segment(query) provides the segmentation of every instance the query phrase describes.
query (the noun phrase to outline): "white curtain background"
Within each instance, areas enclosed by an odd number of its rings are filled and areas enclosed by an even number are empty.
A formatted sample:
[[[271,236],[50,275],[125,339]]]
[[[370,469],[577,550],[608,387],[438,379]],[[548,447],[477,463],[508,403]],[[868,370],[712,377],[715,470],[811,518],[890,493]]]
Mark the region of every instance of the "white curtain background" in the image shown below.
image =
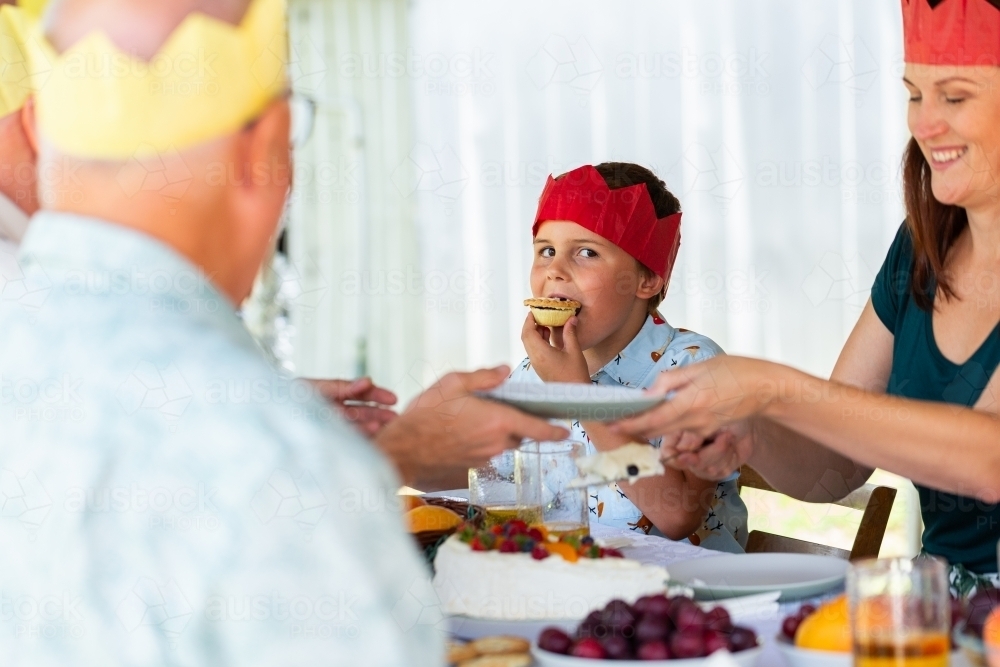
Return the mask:
[[[462,0],[292,0],[291,21],[295,87],[319,101],[317,124],[309,144],[297,153],[298,176],[290,210],[291,319],[294,325],[292,366],[302,375],[336,377],[367,373],[407,399],[448,370],[517,362],[525,355],[519,339],[531,261],[530,224],[545,177],[587,163],[630,161],[651,167],[680,199],[685,213],[680,254],[662,311],[670,322],[709,335],[731,353],[768,357],[826,377],[869,294],[870,285],[902,217],[898,164],[907,138],[899,3],[855,0],[651,0],[613,3],[588,0],[473,2]],[[915,548],[918,523],[910,522],[908,542]]]
[[[460,0],[314,0],[293,4],[293,39],[305,73],[321,68],[322,81],[303,75],[307,90],[322,100],[316,132],[298,160],[300,173],[327,175],[298,183],[292,211],[293,258],[308,293],[316,280],[326,291],[297,310],[296,368],[308,374],[349,375],[361,368],[405,392],[447,370],[518,361],[530,260],[530,223],[545,177],[584,164],[616,159],[648,165],[667,182],[684,207],[683,242],[663,312],[672,323],[710,335],[731,353],[765,356],[826,376],[868,295],[871,281],[902,218],[898,165],[906,139],[900,16],[896,3],[802,0],[601,3],[563,0],[466,3]]]
[[[709,335],[731,353],[765,356],[826,376],[868,295],[872,276],[902,218],[898,181],[900,155],[906,139],[899,9],[894,3],[800,1],[732,2],[547,2],[477,3],[425,0],[414,3],[410,36],[425,72],[414,79],[415,147],[411,155],[426,171],[416,190],[421,266],[427,277],[423,302],[426,357],[435,365],[464,368],[521,359],[519,332],[526,312],[520,301],[529,294],[530,224],[545,177],[588,162],[631,161],[650,166],[680,198],[685,212],[681,252],[663,311],[669,322]],[[435,293],[429,272],[440,272],[454,281],[443,294]]]

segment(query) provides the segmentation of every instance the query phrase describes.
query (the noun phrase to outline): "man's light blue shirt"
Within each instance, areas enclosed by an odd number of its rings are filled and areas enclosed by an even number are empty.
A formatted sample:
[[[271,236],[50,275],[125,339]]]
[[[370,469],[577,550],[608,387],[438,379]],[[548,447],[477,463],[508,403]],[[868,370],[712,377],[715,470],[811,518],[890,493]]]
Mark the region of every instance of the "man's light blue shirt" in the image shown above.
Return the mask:
[[[20,278],[0,283],[0,659],[6,665],[437,665],[442,663],[442,646],[424,566],[400,519],[395,490],[400,483],[385,459],[304,384],[281,376],[266,362],[225,297],[191,263],[154,238],[118,225],[72,215],[46,212],[36,215],[20,250]]]

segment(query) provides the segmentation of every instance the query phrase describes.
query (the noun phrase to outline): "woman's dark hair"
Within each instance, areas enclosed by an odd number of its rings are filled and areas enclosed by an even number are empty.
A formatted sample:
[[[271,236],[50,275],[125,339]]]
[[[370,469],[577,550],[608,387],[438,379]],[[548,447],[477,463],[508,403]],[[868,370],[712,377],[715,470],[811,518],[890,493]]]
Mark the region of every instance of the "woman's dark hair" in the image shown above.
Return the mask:
[[[662,218],[680,212],[681,208],[679,200],[669,191],[664,183],[650,170],[637,164],[620,162],[607,162],[594,166],[611,190],[637,185],[645,182],[649,194],[652,200],[657,217]],[[650,299],[648,305],[649,313],[653,313],[665,297],[669,275],[660,293]],[[641,270],[650,275],[656,275],[646,267],[640,263]]]
[[[946,300],[956,296],[944,268],[948,252],[968,224],[965,208],[941,203],[934,198],[931,186],[931,169],[915,139],[911,137],[903,157],[903,184],[906,213],[906,224],[912,238],[914,263],[909,288],[915,302],[921,309],[928,311],[932,310],[934,289],[939,289]]]

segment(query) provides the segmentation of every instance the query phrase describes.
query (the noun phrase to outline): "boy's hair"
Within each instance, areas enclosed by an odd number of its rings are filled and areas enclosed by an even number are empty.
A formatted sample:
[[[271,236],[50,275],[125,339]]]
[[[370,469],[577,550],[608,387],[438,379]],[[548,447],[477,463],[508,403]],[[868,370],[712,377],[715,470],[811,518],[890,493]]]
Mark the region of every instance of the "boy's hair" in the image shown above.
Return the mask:
[[[606,162],[595,166],[609,188],[613,190],[644,183],[651,198],[657,217],[661,219],[681,211],[680,201],[667,189],[665,184],[650,170],[637,164],[618,162]],[[648,300],[648,311],[653,314],[665,297],[670,276],[667,276],[662,291]],[[655,275],[652,271],[642,264],[637,262],[643,274],[651,277]]]

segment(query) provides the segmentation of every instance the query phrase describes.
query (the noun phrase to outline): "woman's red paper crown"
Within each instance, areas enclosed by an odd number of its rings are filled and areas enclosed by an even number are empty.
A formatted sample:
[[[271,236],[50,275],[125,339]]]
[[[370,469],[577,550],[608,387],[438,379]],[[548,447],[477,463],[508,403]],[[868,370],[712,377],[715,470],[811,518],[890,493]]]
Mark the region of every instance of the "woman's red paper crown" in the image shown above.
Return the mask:
[[[663,279],[669,279],[680,243],[681,212],[657,219],[654,206],[645,183],[611,190],[601,175],[593,166],[587,165],[569,172],[556,179],[550,175],[541,196],[532,231],[534,238],[542,222],[553,220],[572,221],[612,242]]]
[[[962,66],[978,65],[997,66],[1000,62],[1000,0],[902,0],[905,49],[905,61],[909,63]]]

